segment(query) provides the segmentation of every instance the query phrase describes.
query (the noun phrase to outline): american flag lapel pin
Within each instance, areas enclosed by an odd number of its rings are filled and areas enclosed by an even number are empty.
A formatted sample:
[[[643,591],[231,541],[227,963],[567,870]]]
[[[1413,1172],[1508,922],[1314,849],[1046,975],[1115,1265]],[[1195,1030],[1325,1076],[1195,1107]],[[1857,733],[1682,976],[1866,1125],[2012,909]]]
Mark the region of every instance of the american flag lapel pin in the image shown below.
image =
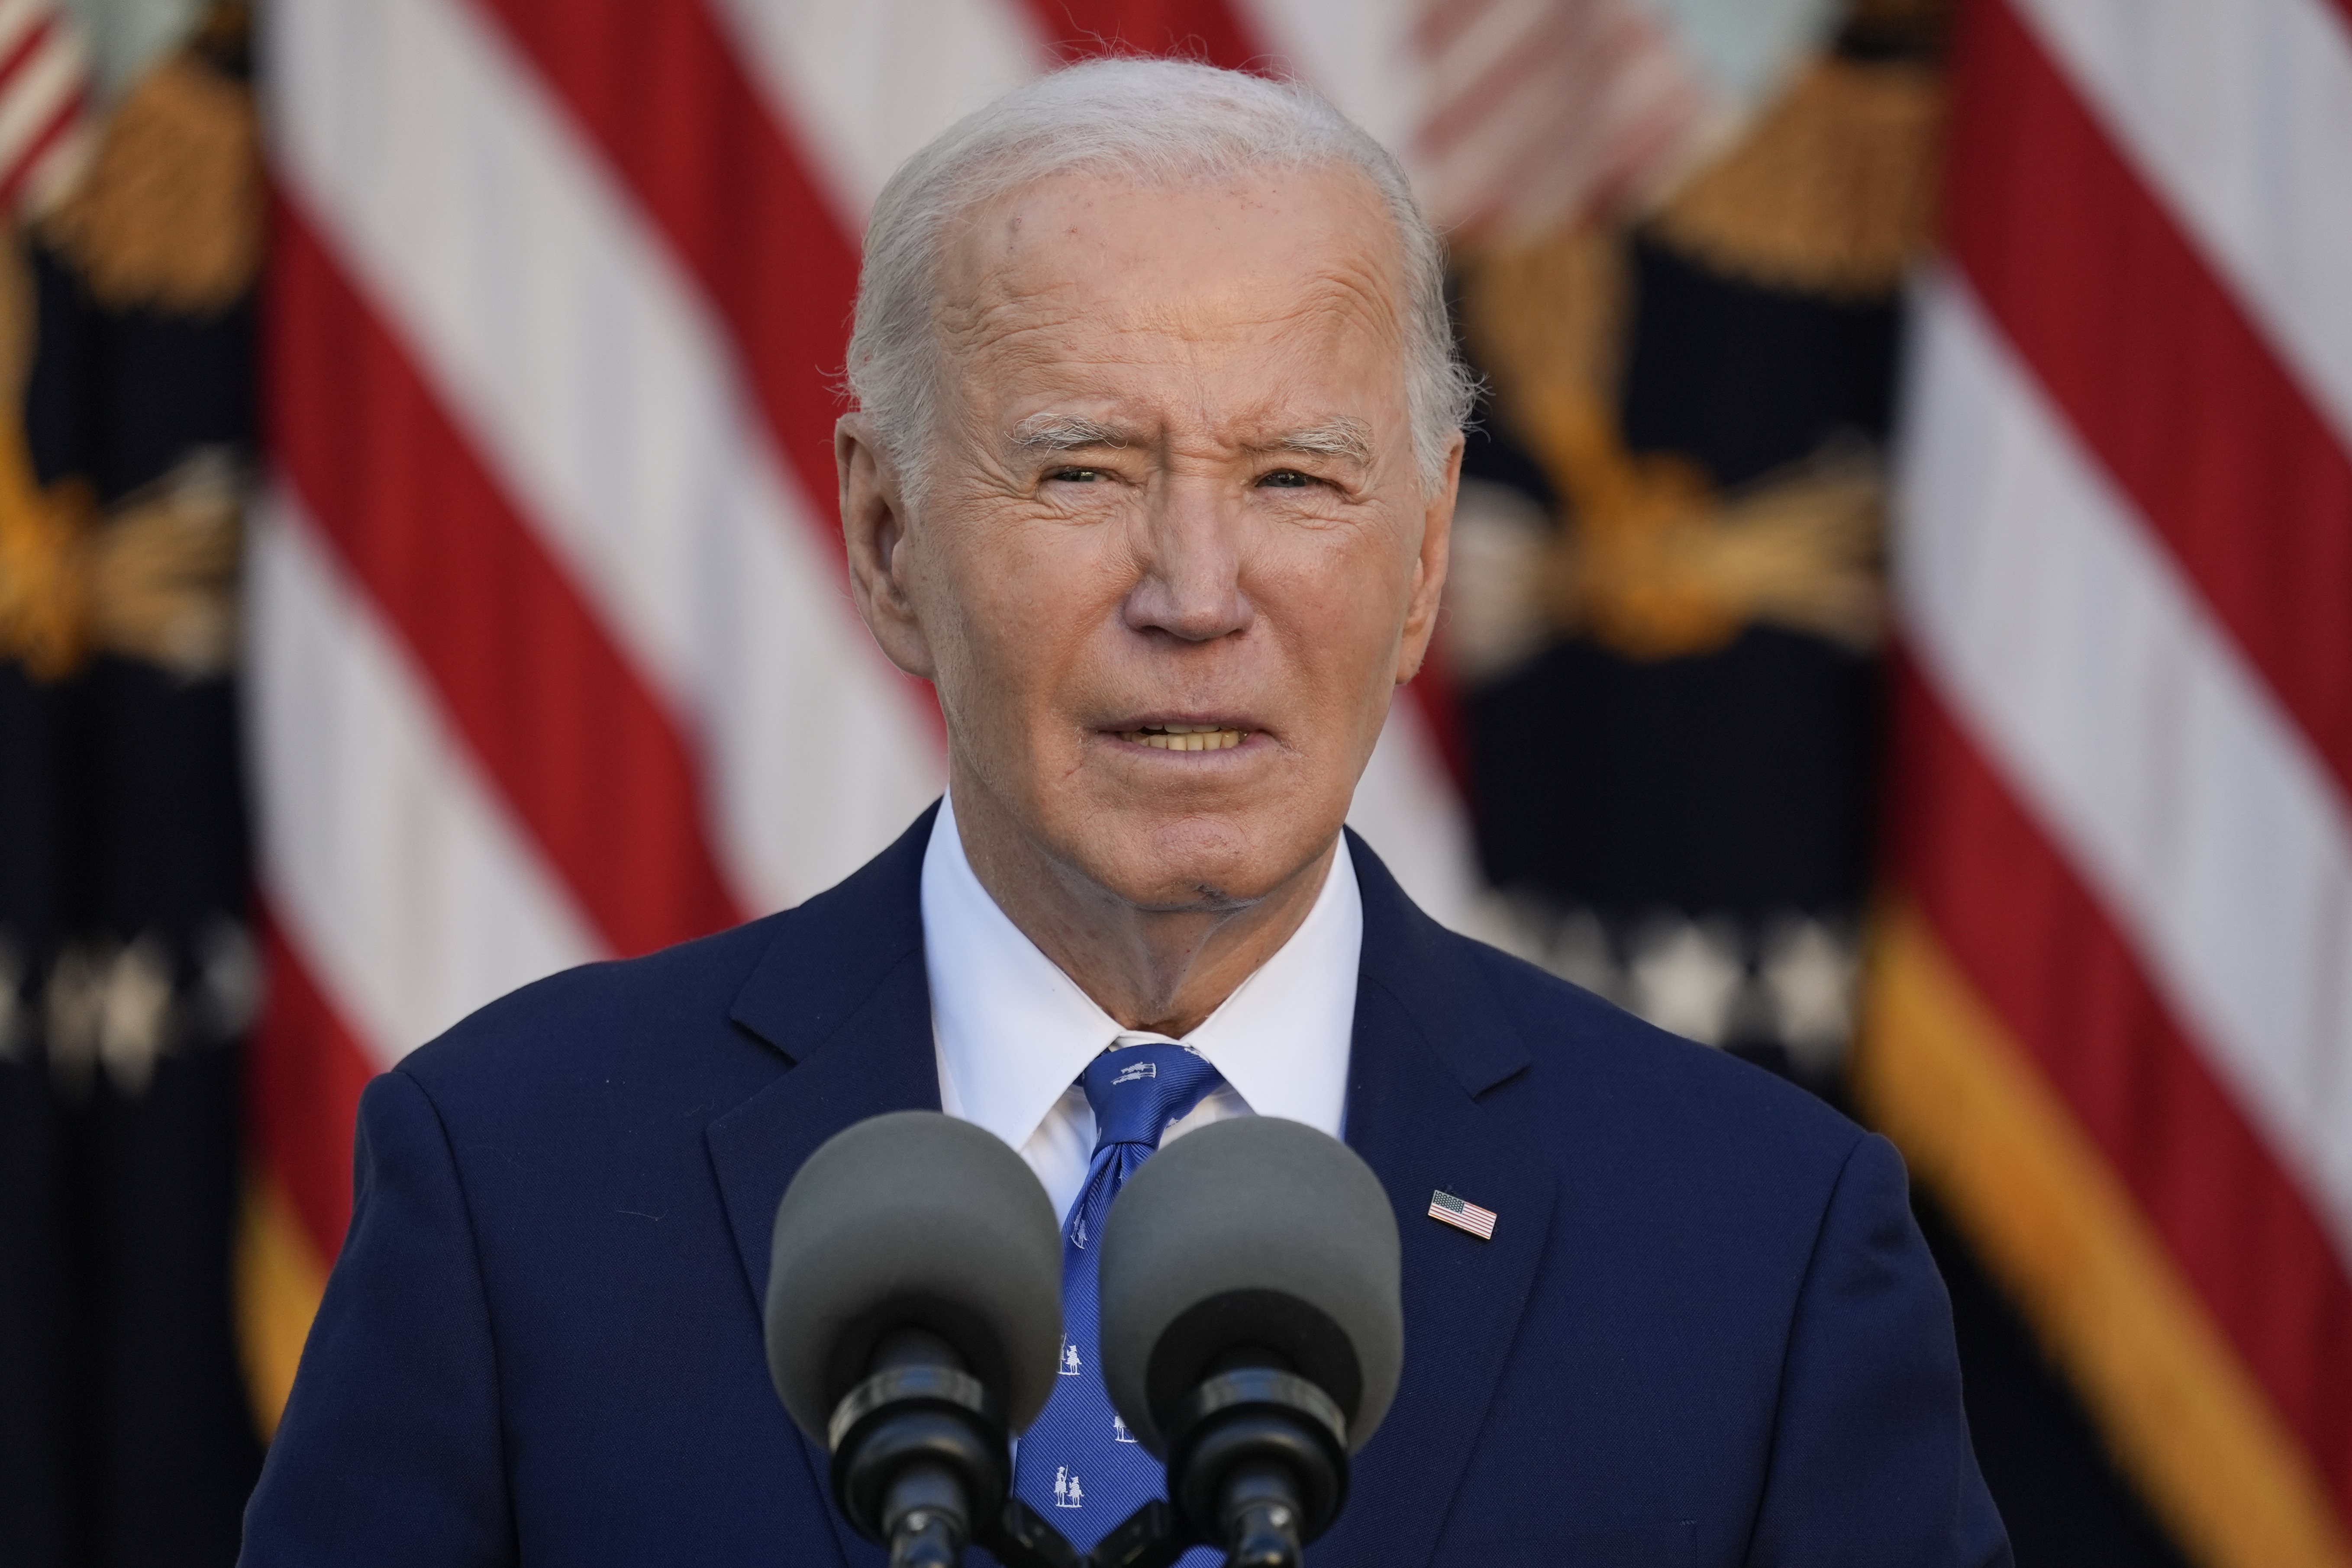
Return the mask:
[[[1434,1192],[1427,1212],[1430,1217],[1485,1240],[1491,1240],[1497,1216],[1495,1212],[1465,1200],[1442,1189]]]

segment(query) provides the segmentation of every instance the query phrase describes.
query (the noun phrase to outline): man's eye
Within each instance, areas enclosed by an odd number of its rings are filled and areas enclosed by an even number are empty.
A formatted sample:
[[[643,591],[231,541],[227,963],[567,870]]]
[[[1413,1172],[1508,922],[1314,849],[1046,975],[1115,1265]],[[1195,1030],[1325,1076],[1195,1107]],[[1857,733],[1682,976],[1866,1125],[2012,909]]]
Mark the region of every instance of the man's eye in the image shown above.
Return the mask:
[[[1054,469],[1046,477],[1051,482],[1092,483],[1105,478],[1103,470],[1090,468],[1069,467]]]
[[[1309,476],[1294,469],[1282,469],[1271,472],[1262,477],[1259,484],[1276,488],[1307,488],[1317,482]]]

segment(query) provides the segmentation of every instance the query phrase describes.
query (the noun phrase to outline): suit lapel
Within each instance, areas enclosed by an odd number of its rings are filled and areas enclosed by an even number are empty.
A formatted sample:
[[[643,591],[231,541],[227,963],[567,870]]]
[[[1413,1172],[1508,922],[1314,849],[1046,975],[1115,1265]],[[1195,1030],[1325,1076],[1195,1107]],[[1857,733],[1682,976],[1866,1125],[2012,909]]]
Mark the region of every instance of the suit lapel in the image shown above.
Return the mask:
[[[1492,1002],[1468,943],[1436,926],[1410,903],[1374,856],[1349,835],[1364,900],[1364,941],[1350,1066],[1347,1138],[1380,1176],[1394,1207],[1402,1240],[1406,1362],[1399,1395],[1381,1430],[1355,1458],[1349,1504],[1319,1556],[1332,1561],[1414,1563],[1428,1561],[1492,1399],[1544,1251],[1555,1194],[1554,1175],[1507,1110],[1512,1080],[1530,1068],[1528,1047],[1513,1022]],[[1483,1241],[1427,1217],[1433,1192],[1443,1189],[1498,1215],[1492,1240]]]
[[[920,921],[919,868],[937,807],[925,813],[893,847],[845,882],[788,914],[730,1011],[733,1023],[776,1050],[793,1065],[770,1086],[709,1124],[705,1139],[756,1312],[764,1300],[774,1214],[784,1191],[807,1157],[831,1136],[856,1121],[892,1110],[940,1108]],[[800,1444],[816,1500],[830,1520],[845,1563],[879,1563],[880,1552],[856,1535],[830,1500],[827,1456],[803,1436]]]
[[[919,867],[937,808],[926,812],[892,847],[842,884],[791,912],[737,997],[730,1016],[793,1062],[792,1070],[710,1124],[705,1136],[754,1301],[764,1299],[774,1211],[793,1173],[824,1141],[858,1121],[896,1110],[940,1108],[921,936]]]

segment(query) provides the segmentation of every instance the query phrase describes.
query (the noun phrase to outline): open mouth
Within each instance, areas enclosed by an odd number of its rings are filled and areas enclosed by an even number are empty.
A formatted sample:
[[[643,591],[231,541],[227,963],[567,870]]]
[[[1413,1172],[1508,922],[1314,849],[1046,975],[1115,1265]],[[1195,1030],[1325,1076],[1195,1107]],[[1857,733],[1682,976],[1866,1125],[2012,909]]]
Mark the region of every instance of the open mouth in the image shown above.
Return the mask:
[[[1250,732],[1211,723],[1165,723],[1117,732],[1127,742],[1159,749],[1176,751],[1212,751],[1238,747]]]

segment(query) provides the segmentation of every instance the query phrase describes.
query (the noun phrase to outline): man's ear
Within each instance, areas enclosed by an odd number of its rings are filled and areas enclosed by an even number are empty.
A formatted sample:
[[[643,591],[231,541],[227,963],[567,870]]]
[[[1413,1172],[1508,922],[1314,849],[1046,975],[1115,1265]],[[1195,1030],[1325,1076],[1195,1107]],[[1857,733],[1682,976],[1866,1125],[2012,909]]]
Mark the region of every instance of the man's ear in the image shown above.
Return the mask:
[[[861,617],[886,655],[901,670],[927,680],[935,675],[931,653],[909,589],[915,554],[908,546],[908,520],[898,478],[865,414],[853,412],[837,420],[835,439],[840,509],[853,595]]]
[[[1423,526],[1408,602],[1395,678],[1401,685],[1418,674],[1434,633],[1449,558],[1450,534],[1465,441],[1458,432],[1453,439],[1441,484],[1433,491],[1425,506]]]

